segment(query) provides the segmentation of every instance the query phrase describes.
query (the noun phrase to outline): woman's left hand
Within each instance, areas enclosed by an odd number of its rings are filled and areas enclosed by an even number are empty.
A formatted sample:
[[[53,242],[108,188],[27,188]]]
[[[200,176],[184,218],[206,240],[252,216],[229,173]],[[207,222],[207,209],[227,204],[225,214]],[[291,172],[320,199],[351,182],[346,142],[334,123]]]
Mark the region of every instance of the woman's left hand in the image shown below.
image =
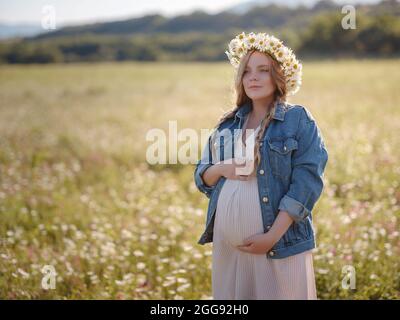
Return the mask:
[[[268,232],[266,233],[260,234],[256,234],[247,238],[244,240],[242,245],[238,245],[237,248],[242,251],[255,254],[264,254],[271,250],[273,246],[274,246],[278,239],[276,239],[272,233]]]

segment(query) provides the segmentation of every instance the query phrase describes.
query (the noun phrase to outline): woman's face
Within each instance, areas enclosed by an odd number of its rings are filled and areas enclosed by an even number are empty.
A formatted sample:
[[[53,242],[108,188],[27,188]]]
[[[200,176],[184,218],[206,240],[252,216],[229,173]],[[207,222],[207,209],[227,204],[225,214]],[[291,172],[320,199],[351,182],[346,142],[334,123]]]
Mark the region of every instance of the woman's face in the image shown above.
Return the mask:
[[[269,97],[275,92],[276,86],[273,82],[270,71],[272,67],[271,65],[272,59],[267,55],[257,51],[251,54],[251,55],[243,75],[243,83],[244,89],[248,97],[254,100],[258,100]]]

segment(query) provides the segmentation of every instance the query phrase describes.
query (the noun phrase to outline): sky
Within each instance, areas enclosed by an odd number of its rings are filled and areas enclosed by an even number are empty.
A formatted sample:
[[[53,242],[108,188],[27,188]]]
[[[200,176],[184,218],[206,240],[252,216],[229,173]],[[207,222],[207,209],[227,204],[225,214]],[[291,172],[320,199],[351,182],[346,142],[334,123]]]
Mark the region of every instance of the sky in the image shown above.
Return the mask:
[[[237,4],[247,2],[246,0],[106,0],[0,0],[0,23],[13,24],[19,24],[23,23],[34,24],[40,23],[45,5],[51,5],[54,9],[57,22],[58,25],[72,25],[102,21],[121,20],[126,18],[139,17],[147,14],[158,13],[170,17],[191,12],[196,9],[200,9],[210,13],[216,13]],[[376,0],[360,0],[357,2],[376,2]],[[299,0],[299,2],[305,2],[313,0]],[[344,1],[350,3],[355,2],[350,0]],[[341,0],[337,2],[344,2]]]
[[[189,13],[196,9],[202,9],[210,13],[217,12],[244,1],[238,0],[134,0],[111,0],[107,1],[101,0],[0,0],[0,23],[35,23],[40,21],[43,14],[42,9],[47,5],[52,5],[55,10],[57,22],[60,24],[78,24],[84,22],[89,22],[113,20],[142,16],[148,14],[155,13],[159,13],[169,17],[180,14]]]

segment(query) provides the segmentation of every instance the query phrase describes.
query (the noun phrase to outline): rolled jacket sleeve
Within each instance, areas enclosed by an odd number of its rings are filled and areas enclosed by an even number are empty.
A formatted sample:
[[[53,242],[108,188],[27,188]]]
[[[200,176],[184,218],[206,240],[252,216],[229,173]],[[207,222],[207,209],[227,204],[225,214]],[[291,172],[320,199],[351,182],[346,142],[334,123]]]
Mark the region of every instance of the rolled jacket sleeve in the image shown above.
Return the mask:
[[[292,169],[291,180],[288,191],[281,199],[278,208],[279,210],[288,212],[295,222],[305,219],[311,212],[322,192],[324,184],[324,172],[328,159],[328,152],[325,146],[321,132],[314,119],[308,111],[303,108],[296,137],[298,144],[298,149],[293,152],[292,159],[293,164]]]
[[[211,166],[213,165],[212,158],[211,142],[212,140],[213,135],[211,134],[208,139],[207,143],[202,152],[202,154],[201,158],[197,163],[194,172],[194,178],[197,188],[209,198],[210,198],[213,190],[214,190],[215,186],[207,186],[204,182],[202,176],[205,171]]]

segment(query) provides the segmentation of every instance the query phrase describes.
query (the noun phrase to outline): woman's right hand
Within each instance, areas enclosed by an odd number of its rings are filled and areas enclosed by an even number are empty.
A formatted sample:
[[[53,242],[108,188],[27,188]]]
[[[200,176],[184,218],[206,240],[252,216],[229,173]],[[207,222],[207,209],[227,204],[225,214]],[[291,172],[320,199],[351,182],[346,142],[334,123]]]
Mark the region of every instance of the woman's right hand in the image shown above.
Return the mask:
[[[253,171],[254,165],[254,160],[248,160],[240,162],[233,158],[229,159],[215,163],[219,168],[219,173],[223,176],[228,179],[237,180],[248,180],[254,170]]]

